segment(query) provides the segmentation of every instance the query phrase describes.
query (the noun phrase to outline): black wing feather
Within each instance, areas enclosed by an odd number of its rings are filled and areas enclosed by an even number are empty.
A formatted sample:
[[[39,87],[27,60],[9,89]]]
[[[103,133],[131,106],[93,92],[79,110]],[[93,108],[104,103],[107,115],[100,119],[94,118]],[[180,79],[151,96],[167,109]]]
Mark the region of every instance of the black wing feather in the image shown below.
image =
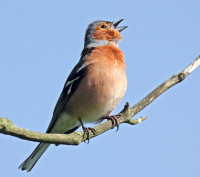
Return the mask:
[[[63,112],[66,104],[70,98],[76,90],[82,79],[83,79],[87,72],[88,66],[83,67],[84,66],[85,58],[89,55],[91,54],[92,50],[96,49],[93,47],[90,48],[87,48],[82,51],[81,56],[81,57],[78,63],[74,68],[70,74],[66,81],[63,89],[60,96],[54,109],[53,116],[49,126],[46,132],[49,133],[50,133],[60,113]],[[66,85],[69,81],[73,81],[73,84]],[[78,126],[74,128],[75,131],[78,127]],[[73,132],[69,130],[68,132],[72,133],[70,132]],[[80,69],[81,67],[82,67],[82,69]],[[69,91],[70,89],[70,93]]]

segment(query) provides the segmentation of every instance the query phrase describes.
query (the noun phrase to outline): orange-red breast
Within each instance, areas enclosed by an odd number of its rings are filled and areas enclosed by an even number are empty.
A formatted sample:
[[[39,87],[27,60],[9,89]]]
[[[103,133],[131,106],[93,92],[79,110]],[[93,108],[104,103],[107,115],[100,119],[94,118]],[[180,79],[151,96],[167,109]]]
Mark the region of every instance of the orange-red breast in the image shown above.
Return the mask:
[[[94,131],[94,129],[85,127],[83,123],[88,123],[99,122],[105,118],[110,120],[118,126],[117,120],[115,116],[110,116],[110,114],[119,103],[125,93],[127,85],[127,80],[125,71],[126,65],[124,60],[124,56],[118,46],[118,42],[122,39],[120,32],[126,28],[127,26],[118,27],[118,25],[123,19],[116,22],[102,21],[95,21],[89,25],[86,31],[85,38],[84,48],[81,54],[81,58],[68,77],[54,110],[52,119],[46,133],[62,133],[68,134],[76,130],[81,125],[86,133],[89,141],[89,130]],[[47,143],[40,143],[29,157],[18,167],[23,170],[30,171],[47,148],[51,145]]]

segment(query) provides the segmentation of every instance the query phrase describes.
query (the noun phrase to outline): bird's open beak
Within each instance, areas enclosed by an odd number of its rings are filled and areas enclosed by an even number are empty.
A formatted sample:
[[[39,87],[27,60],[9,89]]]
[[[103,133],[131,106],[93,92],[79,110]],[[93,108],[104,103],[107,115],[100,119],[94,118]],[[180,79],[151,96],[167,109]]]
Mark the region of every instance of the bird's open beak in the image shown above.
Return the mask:
[[[116,30],[120,32],[129,26],[125,26],[117,27],[119,24],[119,23],[123,21],[125,19],[121,19],[117,21],[112,23],[112,25],[114,28]]]

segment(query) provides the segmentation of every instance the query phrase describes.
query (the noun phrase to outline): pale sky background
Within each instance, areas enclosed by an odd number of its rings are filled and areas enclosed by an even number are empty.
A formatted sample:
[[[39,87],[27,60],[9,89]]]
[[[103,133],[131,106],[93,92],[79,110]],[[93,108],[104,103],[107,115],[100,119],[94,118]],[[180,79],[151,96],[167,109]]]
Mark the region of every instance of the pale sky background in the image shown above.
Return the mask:
[[[0,117],[5,117],[13,121],[15,125],[35,131],[45,132],[51,119],[53,110],[68,75],[79,59],[83,46],[84,35],[88,24],[95,20],[108,20],[115,21],[122,18],[126,19],[120,25],[128,25],[127,29],[122,32],[123,38],[119,45],[125,56],[127,67],[128,86],[126,94],[123,100],[117,108],[114,113],[118,113],[128,100],[132,105],[136,103],[161,83],[186,67],[200,54],[200,0],[175,0],[161,1],[157,0],[125,1],[108,0],[94,1],[90,0],[84,1],[75,1],[60,0],[56,1],[46,0],[0,0]],[[147,116],[149,119],[136,126],[122,124],[117,134],[115,129],[91,140],[89,144],[83,143],[78,146],[67,146],[61,145],[57,147],[53,145],[48,149],[30,173],[19,171],[18,167],[34,149],[38,143],[24,140],[0,134],[0,173],[2,177],[21,177],[25,176],[34,177],[131,177],[200,177],[200,67],[181,83],[167,91],[149,106],[134,117]]]

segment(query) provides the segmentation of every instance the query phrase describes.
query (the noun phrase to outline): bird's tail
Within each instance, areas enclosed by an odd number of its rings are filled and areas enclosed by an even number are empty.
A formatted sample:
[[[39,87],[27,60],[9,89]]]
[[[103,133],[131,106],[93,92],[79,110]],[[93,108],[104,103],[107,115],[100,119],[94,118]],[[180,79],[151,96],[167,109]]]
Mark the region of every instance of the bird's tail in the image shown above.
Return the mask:
[[[31,170],[39,159],[49,146],[51,144],[45,143],[40,143],[32,153],[19,167],[19,169],[24,170],[28,171],[27,172],[31,171]]]

